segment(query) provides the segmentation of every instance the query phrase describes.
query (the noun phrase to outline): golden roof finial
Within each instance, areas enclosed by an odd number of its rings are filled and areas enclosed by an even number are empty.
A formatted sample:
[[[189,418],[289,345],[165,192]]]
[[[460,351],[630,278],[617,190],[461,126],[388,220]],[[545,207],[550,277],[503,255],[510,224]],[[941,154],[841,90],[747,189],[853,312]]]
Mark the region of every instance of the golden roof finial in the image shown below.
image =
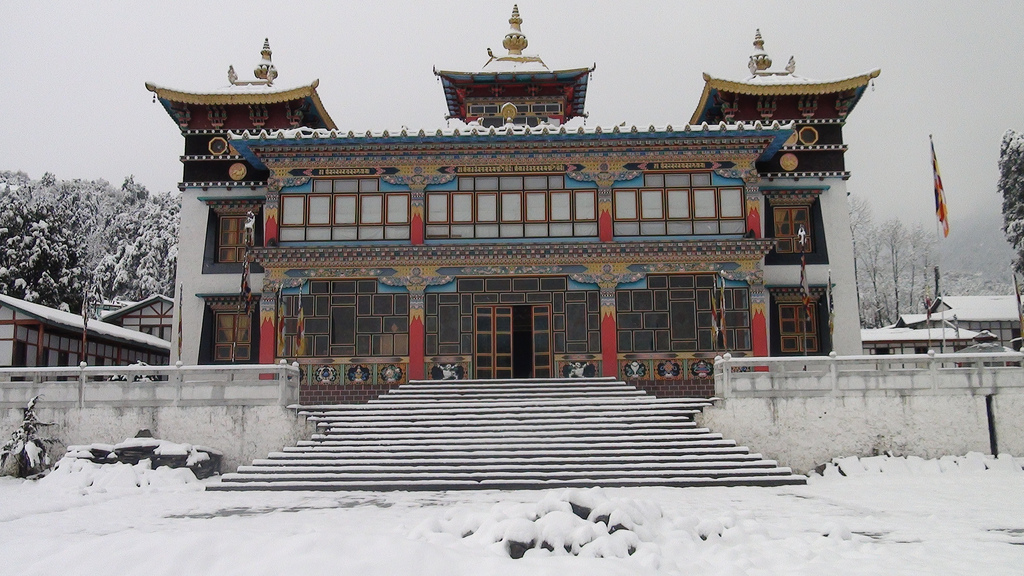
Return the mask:
[[[265,80],[267,85],[271,85],[278,75],[276,68],[271,61],[272,53],[269,44],[269,39],[266,37],[261,53],[262,59],[254,70],[254,75],[261,80]]]
[[[508,21],[510,25],[510,31],[504,36],[503,45],[508,51],[509,55],[522,55],[522,51],[528,46],[528,42],[521,30],[522,18],[520,17],[517,4],[514,4],[511,16]]]
[[[772,60],[764,50],[764,42],[759,29],[756,29],[755,38],[753,44],[755,51],[750,57],[748,64],[748,68],[753,75],[760,75],[766,72],[772,65]]]

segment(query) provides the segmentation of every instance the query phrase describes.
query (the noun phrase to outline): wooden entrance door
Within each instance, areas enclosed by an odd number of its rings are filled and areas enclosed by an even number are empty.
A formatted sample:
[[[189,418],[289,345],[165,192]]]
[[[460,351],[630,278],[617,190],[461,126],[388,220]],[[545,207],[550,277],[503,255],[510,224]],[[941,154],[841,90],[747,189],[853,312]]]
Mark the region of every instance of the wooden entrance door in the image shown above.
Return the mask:
[[[552,376],[550,321],[550,307],[546,305],[539,306],[521,305],[497,305],[493,306],[478,306],[475,310],[475,340],[474,355],[475,377],[481,379],[499,379],[548,377]]]

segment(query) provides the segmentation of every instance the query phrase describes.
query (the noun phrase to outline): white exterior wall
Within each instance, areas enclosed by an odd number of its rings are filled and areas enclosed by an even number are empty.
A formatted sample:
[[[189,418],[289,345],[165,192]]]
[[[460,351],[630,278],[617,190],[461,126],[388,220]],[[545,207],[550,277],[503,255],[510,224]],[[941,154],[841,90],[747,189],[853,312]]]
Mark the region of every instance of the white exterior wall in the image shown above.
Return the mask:
[[[42,436],[58,441],[57,457],[69,445],[98,443],[113,444],[135,436],[139,430],[149,429],[155,437],[177,442],[207,446],[223,453],[222,471],[228,471],[311,436],[315,428],[289,407],[297,401],[298,368],[294,366],[234,366],[229,368],[121,367],[51,368],[19,368],[0,370],[0,434],[7,434],[20,425],[23,407],[35,396],[39,396],[37,415],[41,421],[56,423],[42,431]]]
[[[56,423],[42,431],[42,437],[55,439],[58,443],[54,454],[58,459],[69,445],[100,443],[114,444],[135,436],[139,430],[149,429],[155,438],[210,447],[223,453],[222,472],[232,472],[240,465],[247,465],[257,458],[265,458],[269,453],[309,438],[315,427],[292,410],[282,406],[235,406],[137,407],[41,408],[36,411],[40,421]],[[0,431],[6,434],[20,425],[22,414],[21,408],[0,409]]]
[[[852,238],[850,227],[846,182],[840,178],[826,178],[823,182],[815,179],[812,184],[825,184],[831,188],[822,192],[819,197],[828,258],[828,264],[807,264],[808,283],[812,286],[826,286],[831,268],[835,317],[834,350],[841,355],[852,355],[862,353]],[[800,265],[765,265],[765,284],[769,286],[799,286]],[[772,182],[772,186],[793,186],[794,190],[807,185],[807,180],[777,179]],[[769,335],[773,332],[774,322],[770,305],[767,311]],[[772,207],[765,200],[763,214]],[[765,230],[766,237],[771,231]]]
[[[178,315],[183,314],[183,331],[181,361],[186,365],[194,365],[198,362],[204,307],[204,301],[195,294],[231,294],[240,292],[240,274],[202,274],[202,269],[210,210],[209,205],[197,197],[214,197],[251,196],[265,193],[265,189],[259,188],[255,191],[248,187],[229,189],[213,188],[206,190],[199,188],[186,188],[182,195],[181,216],[179,239],[175,302],[181,302],[183,310],[175,310],[173,325],[174,336],[172,340],[171,363],[177,362],[177,335]],[[254,292],[260,292],[263,282],[263,274],[252,274],[251,285]],[[183,298],[179,299],[178,291],[184,290]],[[252,326],[253,331],[258,330],[259,326]],[[258,355],[258,350],[254,350],[254,354]]]
[[[868,456],[885,452],[929,458],[972,451],[991,452],[987,401],[990,397],[997,452],[1024,456],[1024,381],[1023,354],[950,354],[772,358],[763,359],[723,357],[715,361],[716,405],[703,411],[703,425],[802,473],[837,456]]]
[[[799,472],[806,472],[834,457],[854,455],[867,456],[891,451],[898,455],[913,455],[930,458],[973,451],[988,453],[990,449],[984,396],[961,395],[925,396],[866,394],[859,396],[728,398],[703,411],[703,424],[714,431]],[[1020,422],[1024,417],[1024,395],[1014,395],[1018,401],[1008,400],[1005,419]],[[1019,442],[1015,449],[1009,432],[1006,446],[1000,441],[1000,450],[1021,455]]]

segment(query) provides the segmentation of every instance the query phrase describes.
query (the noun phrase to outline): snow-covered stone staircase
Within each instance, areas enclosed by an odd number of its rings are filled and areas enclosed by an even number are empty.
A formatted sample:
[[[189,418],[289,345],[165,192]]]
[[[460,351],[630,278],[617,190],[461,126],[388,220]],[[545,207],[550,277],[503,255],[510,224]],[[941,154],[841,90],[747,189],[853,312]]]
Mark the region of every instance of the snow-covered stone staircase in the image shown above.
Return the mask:
[[[626,383],[609,378],[586,379],[415,381],[401,386],[364,405],[303,406],[299,412],[318,425],[313,437],[223,476],[222,481],[207,488],[219,490],[384,490],[529,489],[556,487],[627,486],[710,486],[803,484],[806,479],[694,423],[693,416],[711,404],[708,399],[656,398]]]

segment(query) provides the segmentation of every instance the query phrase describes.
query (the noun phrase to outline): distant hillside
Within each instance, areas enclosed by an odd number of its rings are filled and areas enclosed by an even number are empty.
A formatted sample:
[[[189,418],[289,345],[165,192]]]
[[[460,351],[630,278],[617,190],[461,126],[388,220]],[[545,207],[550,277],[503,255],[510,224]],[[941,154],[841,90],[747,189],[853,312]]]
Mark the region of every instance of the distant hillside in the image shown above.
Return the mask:
[[[961,219],[952,219],[950,236],[939,241],[941,264],[941,288],[943,293],[950,295],[974,295],[1013,294],[1013,288],[1010,268],[1013,252],[1002,231],[1002,215],[998,213],[979,213],[966,215]]]

